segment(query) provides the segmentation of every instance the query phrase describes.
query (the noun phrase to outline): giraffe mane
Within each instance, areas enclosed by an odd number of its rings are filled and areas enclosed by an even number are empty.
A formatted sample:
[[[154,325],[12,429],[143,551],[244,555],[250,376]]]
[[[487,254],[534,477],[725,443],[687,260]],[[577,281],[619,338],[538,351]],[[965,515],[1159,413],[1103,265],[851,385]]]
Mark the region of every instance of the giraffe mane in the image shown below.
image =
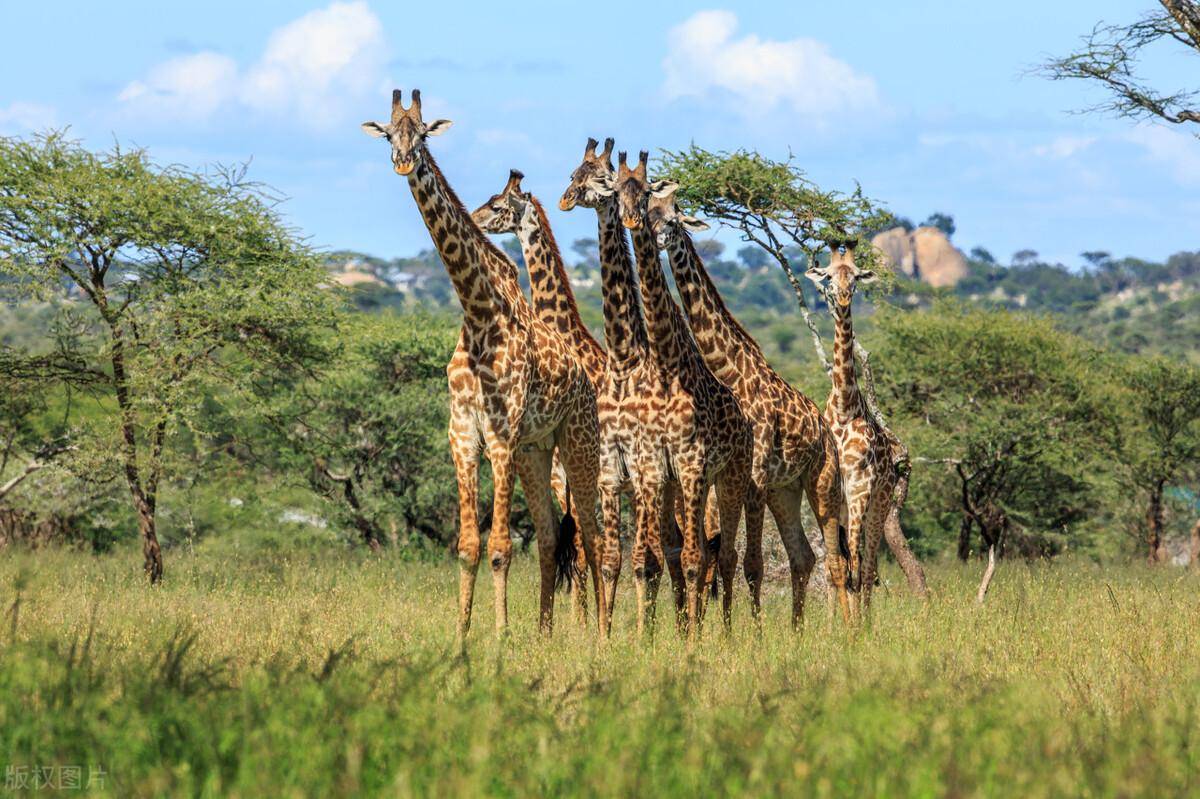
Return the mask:
[[[568,301],[569,311],[574,320],[578,320],[582,326],[582,323],[577,304],[570,286],[563,259],[545,211],[539,200],[530,193],[530,199],[538,218],[539,225],[545,237],[545,241],[551,253],[552,268],[561,285],[566,288],[565,297]]]
[[[469,212],[449,182],[445,177],[433,156],[426,148],[422,158],[427,164],[437,182],[441,185],[446,196],[446,200],[459,216],[468,219],[467,230],[464,235],[470,238],[480,248],[483,255],[491,258],[502,272],[497,276],[507,283],[511,281],[511,286],[505,287],[510,290],[503,293],[506,302],[513,303],[516,298],[508,295],[513,288],[520,296],[520,290],[516,264],[491,241],[471,218]]]
[[[729,310],[725,302],[695,249],[693,241],[686,231],[680,230],[680,237],[687,254],[697,265],[697,273],[700,280],[705,283],[716,304],[718,314],[727,321],[750,350],[765,361],[765,356],[759,344],[740,322]]]

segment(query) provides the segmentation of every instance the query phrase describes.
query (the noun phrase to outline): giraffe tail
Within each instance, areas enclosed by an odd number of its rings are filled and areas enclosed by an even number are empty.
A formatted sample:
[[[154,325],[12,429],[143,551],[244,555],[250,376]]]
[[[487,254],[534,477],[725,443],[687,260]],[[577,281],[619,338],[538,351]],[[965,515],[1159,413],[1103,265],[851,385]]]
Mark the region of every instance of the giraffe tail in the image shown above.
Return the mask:
[[[848,581],[847,588],[851,591],[857,591],[859,588],[859,581],[861,573],[861,563],[852,560],[849,544],[848,532],[843,524],[838,524],[838,548],[841,556],[847,564],[848,574]]]
[[[577,524],[571,509],[571,497],[569,484],[566,488],[566,507],[564,511],[564,515],[559,524],[556,536],[554,556],[556,565],[555,586],[556,590],[569,589],[573,582],[577,552],[575,542]]]

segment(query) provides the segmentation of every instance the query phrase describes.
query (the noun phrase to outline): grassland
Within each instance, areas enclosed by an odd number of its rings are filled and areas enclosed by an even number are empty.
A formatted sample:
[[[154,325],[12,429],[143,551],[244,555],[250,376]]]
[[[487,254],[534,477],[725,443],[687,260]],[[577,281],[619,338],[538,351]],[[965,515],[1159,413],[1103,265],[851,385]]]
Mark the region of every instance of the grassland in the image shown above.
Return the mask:
[[[972,603],[977,569],[934,564],[929,573],[934,597],[925,605],[903,594],[898,573],[889,572],[870,627],[856,633],[828,620],[823,603],[811,604],[808,626],[799,638],[786,629],[783,587],[771,586],[761,637],[744,622],[727,637],[712,625],[691,655],[668,624],[648,643],[633,639],[627,589],[612,644],[600,648],[563,613],[551,641],[535,633],[534,570],[526,557],[514,567],[511,639],[497,643],[491,628],[490,581],[483,575],[468,657],[454,657],[455,567],[340,554],[263,557],[172,553],[167,582],[154,590],[143,585],[130,552],[98,557],[67,552],[5,553],[0,572],[5,618],[0,633],[0,748],[6,766],[103,768],[105,784],[88,795],[141,796],[536,795],[1179,796],[1200,794],[1200,752],[1193,740],[1200,727],[1200,578],[1177,571],[1085,564],[1003,565],[984,608]]]

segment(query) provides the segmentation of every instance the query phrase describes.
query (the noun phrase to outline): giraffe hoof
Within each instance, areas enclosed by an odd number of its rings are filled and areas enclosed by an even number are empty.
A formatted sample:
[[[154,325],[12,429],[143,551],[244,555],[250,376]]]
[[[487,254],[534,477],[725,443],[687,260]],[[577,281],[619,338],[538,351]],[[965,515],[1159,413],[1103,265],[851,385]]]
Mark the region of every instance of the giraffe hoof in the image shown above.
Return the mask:
[[[504,567],[504,558],[502,554],[496,552],[491,559],[491,567],[495,572]]]

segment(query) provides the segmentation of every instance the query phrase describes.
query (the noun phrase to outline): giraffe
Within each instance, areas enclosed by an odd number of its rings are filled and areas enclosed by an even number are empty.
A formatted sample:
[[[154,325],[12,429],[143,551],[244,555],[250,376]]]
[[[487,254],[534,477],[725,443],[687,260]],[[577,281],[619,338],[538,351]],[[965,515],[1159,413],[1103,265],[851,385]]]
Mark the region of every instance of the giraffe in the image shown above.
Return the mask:
[[[858,268],[854,261],[855,240],[831,243],[831,262],[826,268],[815,264],[806,271],[806,276],[822,290],[835,321],[834,365],[832,371],[832,388],[823,413],[838,443],[847,514],[847,534],[853,559],[861,555],[859,580],[863,610],[868,611],[877,568],[878,547],[890,508],[896,477],[892,468],[889,441],[868,410],[858,387],[855,368],[854,337],[851,308],[853,296],[858,285],[872,282],[877,278],[872,271]],[[855,552],[860,539],[864,544],[862,553]]]
[[[816,404],[784,380],[770,366],[758,344],[729,311],[695,249],[689,233],[709,228],[705,223],[681,213],[674,198],[679,185],[668,181],[658,185],[647,201],[647,220],[660,248],[665,250],[697,345],[712,373],[734,393],[752,426],[754,442],[751,482],[746,505],[747,532],[744,574],[749,589],[753,616],[759,618],[763,565],[761,543],[764,504],[769,507],[777,523],[789,560],[792,588],[792,624],[798,628],[802,621],[807,583],[816,560],[801,523],[801,502],[806,496],[825,539],[828,552],[827,567],[845,617],[850,615],[846,563],[840,556],[842,492],[836,443]]]
[[[600,385],[607,363],[607,354],[582,321],[576,300],[566,273],[562,257],[543,207],[535,196],[521,190],[522,172],[512,169],[505,187],[472,212],[472,218],[484,232],[493,234],[512,233],[518,236],[529,276],[534,312],[545,324],[563,336],[570,351],[583,367],[595,389]],[[576,559],[571,587],[577,618],[586,625],[587,602],[584,587],[587,567],[586,556],[578,526],[574,526]],[[554,456],[551,475],[552,488],[564,513],[570,513],[571,504],[566,489],[565,473],[557,452]]]
[[[684,505],[683,545],[680,557],[684,574],[689,637],[695,637],[701,613],[701,587],[704,581],[708,547],[703,547],[705,508],[710,485],[716,487],[720,533],[717,569],[722,581],[722,617],[726,630],[730,628],[737,531],[750,480],[753,444],[751,427],[733,392],[716,378],[706,364],[681,311],[669,292],[660,260],[659,249],[646,218],[648,197],[653,189],[646,175],[648,152],[641,151],[637,167],[630,169],[625,152],[620,153],[618,176],[611,190],[616,193],[623,226],[631,229],[653,360],[667,389],[667,404],[651,403],[644,409],[657,420],[661,431],[655,449],[643,454],[639,467],[661,484],[671,475],[678,482]],[[659,551],[659,512],[643,511],[636,535]],[[662,506],[661,492],[645,497],[646,509]],[[637,558],[639,549],[636,538],[632,557]]]
[[[462,305],[463,323],[456,349],[447,368],[450,397],[449,441],[458,484],[460,525],[457,549],[460,567],[458,638],[463,648],[469,628],[481,545],[478,515],[479,457],[485,453],[492,466],[494,489],[493,519],[487,545],[495,593],[496,634],[505,635],[508,626],[507,579],[512,553],[509,521],[515,477],[520,476],[536,528],[540,570],[540,627],[546,634],[552,630],[556,565],[553,520],[549,484],[552,448],[557,446],[576,505],[589,509],[595,506],[599,447],[594,389],[561,337],[536,317],[520,289],[515,265],[492,244],[470,217],[427,149],[427,137],[443,133],[451,124],[447,119],[424,123],[419,90],[413,90],[409,108],[403,108],[401,90],[395,90],[389,123],[365,122],[361,128],[369,135],[387,139],[395,172],[405,178]],[[600,538],[593,513],[581,513],[578,520],[594,582],[600,581],[593,547]]]
[[[573,172],[558,206],[564,213],[578,206],[596,210],[601,268],[603,313],[608,357],[604,374],[597,385],[597,402],[601,434],[600,492],[605,542],[601,571],[608,615],[602,626],[607,630],[615,603],[617,581],[621,567],[620,530],[620,495],[629,494],[636,526],[641,498],[660,490],[664,495],[660,529],[670,525],[668,509],[677,491],[673,483],[656,484],[638,468],[638,453],[649,452],[655,445],[657,418],[646,418],[642,405],[667,406],[666,381],[653,360],[628,243],[620,222],[616,196],[611,189],[615,174],[611,158],[614,141],[608,137],[602,152],[597,153],[598,141],[589,137],[581,163]],[[654,558],[647,563],[645,545],[634,556],[635,579],[638,591],[636,622],[639,635],[653,622],[655,602],[664,559],[671,572],[679,621],[683,620],[684,598],[682,570],[679,557],[667,558],[664,552],[652,552]]]

